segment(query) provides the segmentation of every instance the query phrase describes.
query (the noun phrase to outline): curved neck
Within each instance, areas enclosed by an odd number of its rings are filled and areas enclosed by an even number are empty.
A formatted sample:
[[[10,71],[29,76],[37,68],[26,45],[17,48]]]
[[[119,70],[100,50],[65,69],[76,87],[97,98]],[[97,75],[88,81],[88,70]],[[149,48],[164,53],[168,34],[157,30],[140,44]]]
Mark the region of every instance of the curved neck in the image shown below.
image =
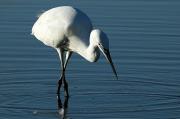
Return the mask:
[[[88,47],[85,52],[86,52],[86,57],[84,58],[91,62],[96,62],[98,59],[100,55],[98,47],[90,43]]]
[[[96,62],[98,59],[100,55],[100,52],[98,47],[96,43],[95,42],[96,35],[95,34],[95,30],[92,30],[89,36],[89,38],[85,37],[86,38],[81,38],[73,37],[71,40],[71,45],[69,46],[74,46],[69,48],[71,49],[82,56],[83,57],[87,60],[91,62]],[[75,46],[74,45],[74,44],[79,44]]]
[[[89,46],[85,45],[86,44],[82,44],[80,45],[84,47],[80,47],[82,48],[78,50],[80,51],[76,52],[78,53],[83,57],[90,62],[96,62],[98,59],[100,55],[100,53],[97,45],[94,45],[92,41],[91,43],[90,41]],[[91,39],[90,39],[91,41],[93,40]]]

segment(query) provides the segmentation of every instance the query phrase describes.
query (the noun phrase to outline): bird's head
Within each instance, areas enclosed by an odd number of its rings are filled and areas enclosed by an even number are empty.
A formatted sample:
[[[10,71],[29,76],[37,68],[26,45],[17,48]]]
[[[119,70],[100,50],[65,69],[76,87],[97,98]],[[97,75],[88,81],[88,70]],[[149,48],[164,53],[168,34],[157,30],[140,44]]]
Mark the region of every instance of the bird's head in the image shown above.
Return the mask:
[[[110,64],[115,75],[117,79],[118,79],[118,78],[115,68],[113,64],[113,62],[111,58],[111,56],[109,50],[109,40],[106,34],[102,31],[98,29],[94,29],[94,31],[93,29],[90,36],[91,38],[89,39],[93,39],[93,44],[98,47],[105,57]]]

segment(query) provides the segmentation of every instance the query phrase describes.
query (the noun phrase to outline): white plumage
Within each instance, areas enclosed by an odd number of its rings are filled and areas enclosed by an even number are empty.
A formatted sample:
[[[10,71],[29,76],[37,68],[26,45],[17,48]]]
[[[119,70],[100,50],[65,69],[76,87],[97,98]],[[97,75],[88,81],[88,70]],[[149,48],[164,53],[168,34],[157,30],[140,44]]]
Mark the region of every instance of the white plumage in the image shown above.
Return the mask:
[[[100,53],[99,51],[103,51],[102,52],[110,63],[112,67],[113,71],[117,78],[117,75],[110,56],[109,50],[109,42],[108,38],[104,32],[98,29],[93,29],[92,23],[87,15],[78,9],[70,6],[62,6],[60,7],[56,7],[44,12],[38,19],[35,23],[32,28],[32,33],[37,39],[41,41],[46,45],[54,48],[58,51],[61,61],[62,70],[61,83],[65,83],[65,89],[66,87],[65,73],[66,66],[71,55],[74,52],[79,54],[87,60],[91,62],[94,62],[98,60]],[[65,92],[68,93],[68,91]]]

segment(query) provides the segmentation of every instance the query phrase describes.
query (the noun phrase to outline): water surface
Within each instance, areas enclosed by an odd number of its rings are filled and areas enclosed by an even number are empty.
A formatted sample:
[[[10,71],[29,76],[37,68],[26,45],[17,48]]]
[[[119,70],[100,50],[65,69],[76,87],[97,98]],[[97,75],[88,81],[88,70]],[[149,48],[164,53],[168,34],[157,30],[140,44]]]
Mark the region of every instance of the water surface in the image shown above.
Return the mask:
[[[149,1],[141,0],[115,0],[111,1],[107,0],[100,1],[94,0],[33,0],[29,1],[17,0],[4,0],[0,2],[0,85],[0,117],[3,119],[31,119],[60,119],[57,110],[56,94],[57,82],[60,74],[60,66],[58,56],[54,49],[47,47],[30,35],[32,26],[41,12],[56,6],[71,5],[83,10],[91,19],[95,27],[103,29],[108,35],[110,39],[110,49],[114,63],[118,72],[119,80],[115,80],[109,65],[103,56],[97,63],[89,63],[77,54],[73,54],[66,73],[67,79],[69,83],[70,95],[69,106],[67,116],[73,119],[125,119],[130,118],[137,119],[152,118],[165,119],[180,118],[180,42],[180,6],[180,1],[176,0],[153,0]]]

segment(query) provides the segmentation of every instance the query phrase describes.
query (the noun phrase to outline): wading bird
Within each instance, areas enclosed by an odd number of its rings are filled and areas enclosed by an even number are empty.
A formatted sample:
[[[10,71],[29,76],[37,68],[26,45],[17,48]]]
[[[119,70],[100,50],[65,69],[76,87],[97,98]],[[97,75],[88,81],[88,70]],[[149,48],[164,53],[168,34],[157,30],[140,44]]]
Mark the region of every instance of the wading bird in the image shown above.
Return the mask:
[[[100,54],[100,50],[102,52],[111,65],[113,71],[117,79],[117,74],[110,55],[109,48],[109,40],[106,34],[102,31],[98,29],[93,29],[92,23],[91,22],[88,16],[80,10],[76,8],[74,8],[70,6],[62,6],[60,7],[56,7],[42,13],[38,19],[35,23],[32,28],[32,33],[35,37],[46,45],[52,47],[56,49],[59,55],[61,63],[61,77],[58,83],[57,96],[59,97],[60,93],[60,89],[62,84],[64,85],[64,90],[65,96],[69,97],[68,88],[68,84],[65,78],[65,73],[66,67],[71,56],[73,52],[77,53],[83,57],[87,60],[91,62],[96,62],[99,58]]]

